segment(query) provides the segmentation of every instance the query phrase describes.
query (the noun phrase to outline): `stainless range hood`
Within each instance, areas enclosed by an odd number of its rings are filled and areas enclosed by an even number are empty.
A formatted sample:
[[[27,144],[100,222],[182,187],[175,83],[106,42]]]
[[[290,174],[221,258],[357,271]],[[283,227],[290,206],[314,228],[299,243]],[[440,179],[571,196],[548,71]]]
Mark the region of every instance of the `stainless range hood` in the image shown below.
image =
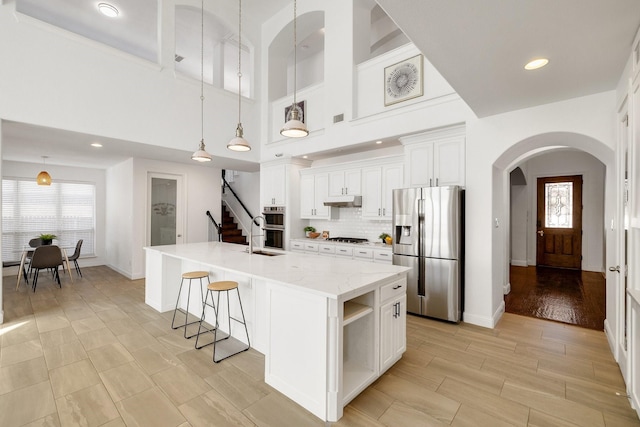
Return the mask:
[[[341,196],[331,196],[327,197],[324,201],[324,206],[339,207],[362,207],[362,196],[348,195],[343,195]]]

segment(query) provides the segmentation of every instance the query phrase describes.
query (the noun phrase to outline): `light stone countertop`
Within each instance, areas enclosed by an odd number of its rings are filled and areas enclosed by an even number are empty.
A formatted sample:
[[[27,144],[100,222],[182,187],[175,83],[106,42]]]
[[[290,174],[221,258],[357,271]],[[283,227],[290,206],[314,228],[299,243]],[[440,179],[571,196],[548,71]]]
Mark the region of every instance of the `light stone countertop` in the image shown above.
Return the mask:
[[[282,253],[278,256],[267,256],[256,254],[251,255],[246,252],[247,246],[216,242],[203,242],[186,244],[146,247],[146,251],[158,251],[165,255],[206,265],[220,270],[239,273],[254,278],[263,279],[340,300],[347,299],[359,294],[365,289],[393,277],[401,277],[410,268],[385,264],[329,257],[267,249],[265,252]]]

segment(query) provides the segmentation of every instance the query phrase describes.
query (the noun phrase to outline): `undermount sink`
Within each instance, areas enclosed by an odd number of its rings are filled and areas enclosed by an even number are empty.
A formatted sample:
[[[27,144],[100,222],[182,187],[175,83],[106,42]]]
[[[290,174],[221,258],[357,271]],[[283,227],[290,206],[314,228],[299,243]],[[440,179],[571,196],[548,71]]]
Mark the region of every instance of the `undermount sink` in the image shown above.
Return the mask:
[[[283,255],[283,253],[269,252],[261,250],[254,250],[252,253],[254,254],[266,256],[276,256]]]

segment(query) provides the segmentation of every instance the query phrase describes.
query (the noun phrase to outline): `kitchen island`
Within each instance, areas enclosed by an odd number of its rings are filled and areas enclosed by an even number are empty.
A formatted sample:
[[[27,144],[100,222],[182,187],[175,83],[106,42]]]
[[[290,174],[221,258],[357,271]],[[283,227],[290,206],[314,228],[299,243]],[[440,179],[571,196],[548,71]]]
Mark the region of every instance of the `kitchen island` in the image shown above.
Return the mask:
[[[406,268],[397,266],[287,252],[269,251],[272,255],[248,254],[245,246],[215,242],[146,247],[146,303],[160,312],[174,310],[182,272],[194,270],[208,270],[212,281],[233,280],[238,282],[249,333],[251,347],[265,355],[265,382],[272,386],[323,420],[336,422],[342,415],[344,406],[400,359],[406,348]],[[192,295],[189,308],[184,301],[182,306],[197,317],[201,312],[200,298]],[[242,341],[243,333],[232,325],[231,335]],[[231,306],[231,315],[237,318],[240,309],[237,304]],[[224,305],[220,316],[227,316]]]

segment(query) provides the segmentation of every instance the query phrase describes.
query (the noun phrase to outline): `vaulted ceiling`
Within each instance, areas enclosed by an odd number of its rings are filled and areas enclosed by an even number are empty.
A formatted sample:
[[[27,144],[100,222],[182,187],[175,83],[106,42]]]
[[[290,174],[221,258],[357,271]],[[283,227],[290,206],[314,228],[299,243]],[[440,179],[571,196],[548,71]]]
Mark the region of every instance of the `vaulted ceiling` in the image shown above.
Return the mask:
[[[630,53],[634,36],[640,24],[640,1],[636,0],[446,0],[377,0],[377,2],[456,90],[477,116],[482,117],[615,89]],[[16,0],[17,9],[50,23],[82,34],[99,41],[153,60],[157,54],[156,40],[159,0],[128,0],[122,4],[129,10],[119,30],[103,25],[94,18],[95,1],[77,0]],[[244,17],[250,25],[258,25],[289,4],[290,0],[243,0]],[[21,141],[28,135],[34,139],[40,132],[20,124],[8,123],[3,127],[3,158],[16,158]],[[551,63],[536,71],[524,71],[523,64],[536,57],[548,57]],[[235,10],[237,2],[230,2],[228,7]],[[193,8],[201,2],[193,2]]]

